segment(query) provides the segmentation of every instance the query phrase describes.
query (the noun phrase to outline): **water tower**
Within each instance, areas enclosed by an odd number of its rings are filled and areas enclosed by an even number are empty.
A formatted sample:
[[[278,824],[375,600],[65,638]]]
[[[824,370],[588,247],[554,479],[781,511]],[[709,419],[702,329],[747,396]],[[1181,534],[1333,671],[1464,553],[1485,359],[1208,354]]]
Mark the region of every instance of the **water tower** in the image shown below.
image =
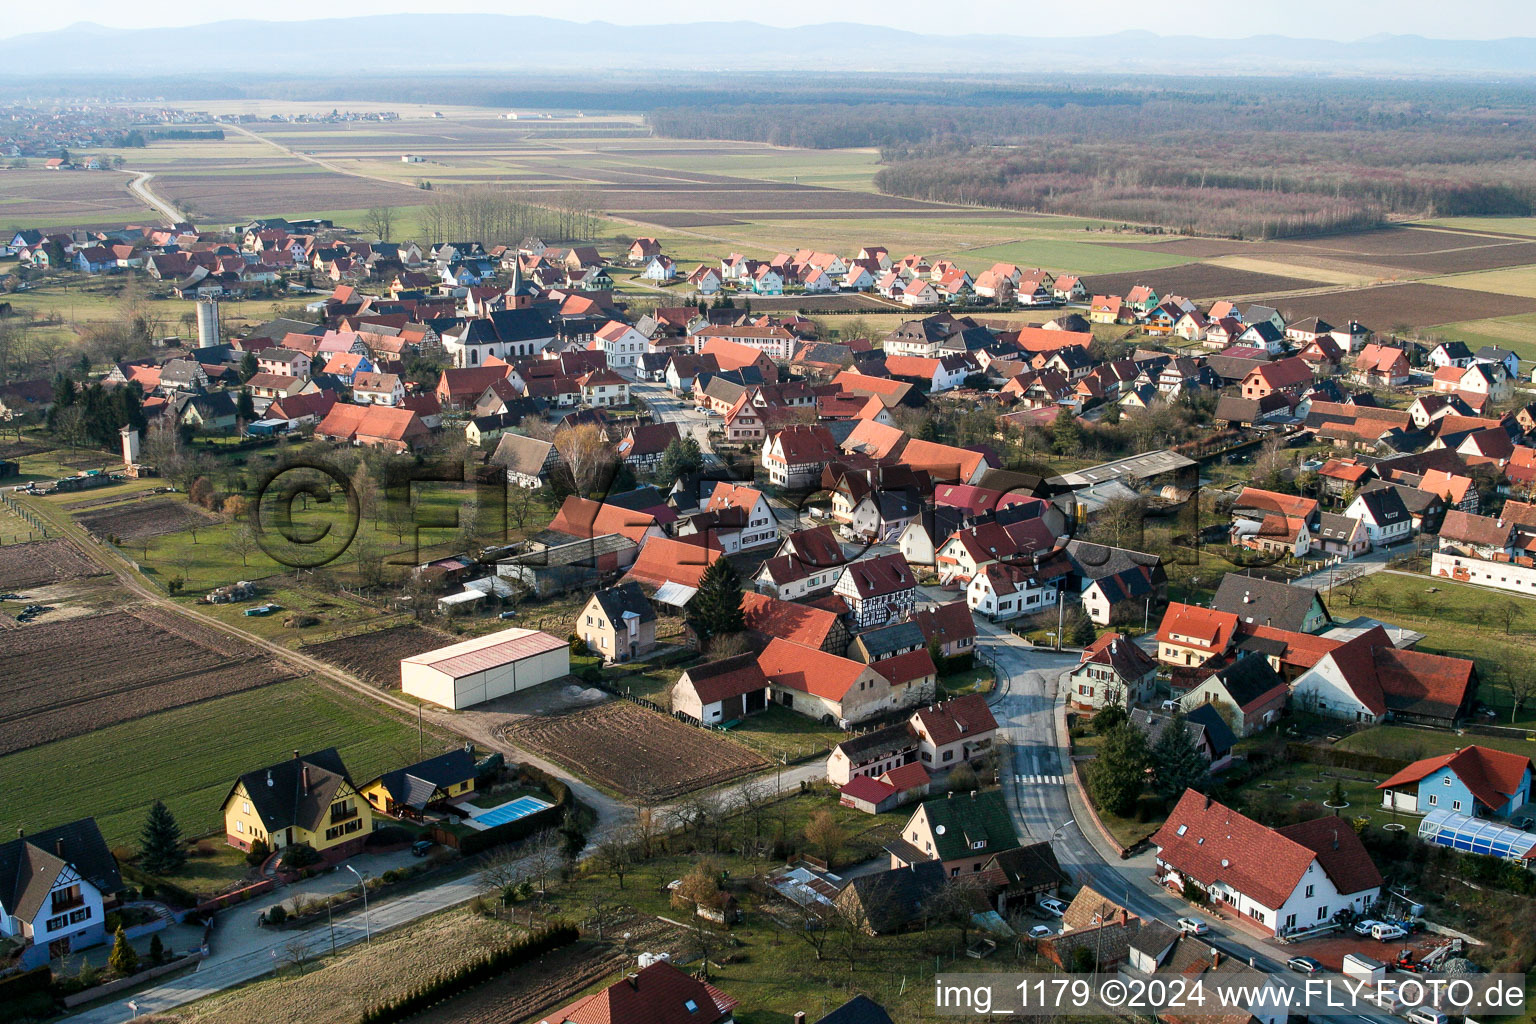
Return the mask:
[[[218,303],[216,299],[205,297],[197,300],[197,327],[199,348],[208,348],[220,345],[220,332]]]

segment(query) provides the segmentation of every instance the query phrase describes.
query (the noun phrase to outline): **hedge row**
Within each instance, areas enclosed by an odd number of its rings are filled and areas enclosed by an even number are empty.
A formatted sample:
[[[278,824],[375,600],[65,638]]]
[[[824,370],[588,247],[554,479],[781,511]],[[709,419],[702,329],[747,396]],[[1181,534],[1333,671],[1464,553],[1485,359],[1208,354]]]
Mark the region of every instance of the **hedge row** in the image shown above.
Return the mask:
[[[0,979],[0,1006],[8,1005],[12,1000],[19,1000],[27,996],[49,992],[52,984],[52,970],[47,964],[39,967]]]
[[[174,883],[148,873],[135,865],[127,863],[119,863],[120,873],[126,878],[138,884],[141,890],[147,885],[153,890],[154,898],[186,908],[196,907],[200,901],[198,897],[188,890]]]
[[[1298,742],[1291,742],[1286,745],[1287,760],[1344,768],[1389,775],[1394,774],[1410,763],[1405,760],[1367,752],[1320,746]]]
[[[562,924],[547,927],[527,937],[445,973],[393,1000],[370,1007],[362,1015],[359,1024],[392,1024],[405,1019],[443,1000],[491,979],[508,970],[525,964],[549,952],[573,943],[580,937],[577,927]]]

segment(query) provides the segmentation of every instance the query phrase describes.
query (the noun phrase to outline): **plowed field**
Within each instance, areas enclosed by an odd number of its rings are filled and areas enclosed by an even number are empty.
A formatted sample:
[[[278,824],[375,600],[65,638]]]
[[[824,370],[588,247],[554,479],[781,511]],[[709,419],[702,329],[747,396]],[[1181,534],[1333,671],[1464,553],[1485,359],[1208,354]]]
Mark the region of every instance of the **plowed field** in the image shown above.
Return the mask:
[[[620,699],[597,706],[555,715],[530,717],[505,728],[511,742],[527,747],[608,788],[635,797],[666,799],[741,777],[768,765],[764,758],[712,732],[684,724],[671,717]]]
[[[0,546],[0,590],[11,591],[105,574],[103,570],[66,540],[56,539]]]
[[[273,664],[271,656],[223,634],[156,608],[23,627],[6,632],[5,672],[0,672],[0,755],[79,734],[170,708],[268,684],[294,675],[285,666]]]
[[[344,668],[365,680],[383,688],[397,687],[400,681],[399,663],[402,659],[457,642],[457,638],[412,624],[408,624],[304,646],[303,652]]]

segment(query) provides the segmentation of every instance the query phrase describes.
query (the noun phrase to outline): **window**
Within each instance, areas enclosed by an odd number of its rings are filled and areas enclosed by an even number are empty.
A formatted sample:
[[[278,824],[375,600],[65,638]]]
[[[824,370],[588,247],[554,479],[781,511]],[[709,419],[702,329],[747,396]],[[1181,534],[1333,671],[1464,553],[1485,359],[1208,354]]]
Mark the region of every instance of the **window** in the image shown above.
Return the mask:
[[[1308,885],[1305,890],[1305,897],[1309,898],[1313,897],[1314,893],[1314,885]]]
[[[987,843],[985,839],[972,841],[972,850],[978,850],[986,848]]]
[[[1442,785],[1448,787],[1452,785],[1451,777],[1447,776],[1442,778]]]
[[[1327,919],[1328,915],[1328,907],[1325,905],[1318,908],[1317,920],[1322,921]]]
[[[1452,807],[1453,811],[1460,811],[1462,808],[1462,800],[1453,800]]]
[[[238,834],[242,834],[245,832],[243,822],[236,820],[235,825],[235,832]]]
[[[252,813],[252,808],[250,803],[247,799],[242,802],[242,812],[246,814]]]
[[[954,751],[950,750],[944,753],[942,760],[944,762],[951,761],[954,755]]]
[[[1429,805],[1434,806],[1438,804],[1438,796],[1435,794],[1429,794],[1428,801]]]

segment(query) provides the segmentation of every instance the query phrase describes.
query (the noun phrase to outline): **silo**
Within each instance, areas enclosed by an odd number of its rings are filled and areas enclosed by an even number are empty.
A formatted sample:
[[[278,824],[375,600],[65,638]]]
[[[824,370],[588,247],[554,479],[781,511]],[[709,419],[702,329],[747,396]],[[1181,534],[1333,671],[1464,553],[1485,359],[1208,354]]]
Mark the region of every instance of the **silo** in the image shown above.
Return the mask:
[[[206,348],[220,345],[220,331],[217,301],[212,299],[202,299],[197,302],[197,314],[198,348]]]

